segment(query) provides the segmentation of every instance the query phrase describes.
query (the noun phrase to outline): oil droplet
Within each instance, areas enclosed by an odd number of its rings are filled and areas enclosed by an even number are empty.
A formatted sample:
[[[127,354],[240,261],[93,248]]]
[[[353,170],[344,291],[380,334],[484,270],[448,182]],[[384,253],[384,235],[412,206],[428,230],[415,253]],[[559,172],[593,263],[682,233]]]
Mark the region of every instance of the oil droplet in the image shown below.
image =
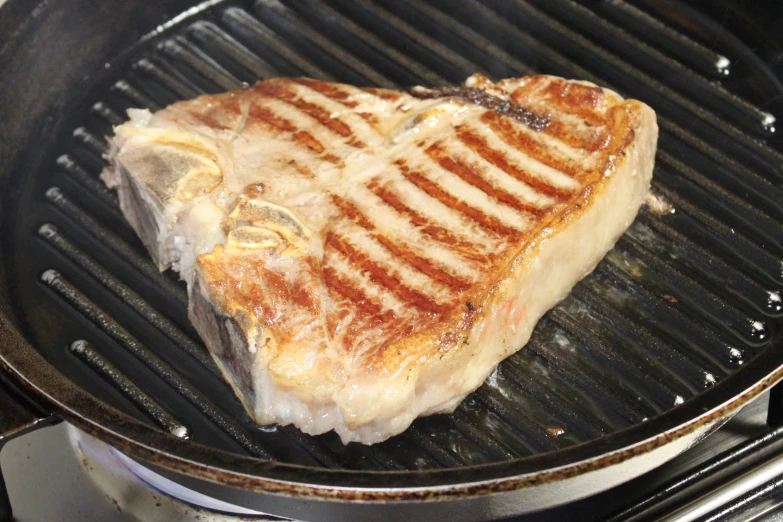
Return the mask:
[[[682,396],[678,395],[675,397],[674,404],[676,406],[684,403],[684,399]]]
[[[769,311],[776,312],[780,312],[783,308],[783,299],[778,291],[768,291],[768,296],[767,307]]]
[[[775,116],[769,113],[764,113],[764,116],[762,120],[762,128],[766,131],[770,133],[774,133],[776,129],[775,130],[775,125],[776,120]]]
[[[716,383],[716,379],[714,375],[710,373],[705,373],[705,381],[707,385],[712,385]]]
[[[493,371],[487,379],[486,378],[485,384],[493,388],[497,388],[499,387],[498,382],[498,367]]]
[[[755,342],[762,341],[766,340],[767,336],[766,326],[763,322],[756,320],[752,320],[750,325],[751,329],[751,335]]]
[[[730,73],[731,62],[726,56],[719,55],[715,63],[716,72],[724,76],[728,76]]]
[[[547,432],[553,436],[557,437],[561,436],[565,434],[565,430],[561,427],[547,427]]]
[[[649,191],[645,198],[644,204],[652,213],[663,216],[664,215],[673,214],[675,211],[674,207],[662,196]]]

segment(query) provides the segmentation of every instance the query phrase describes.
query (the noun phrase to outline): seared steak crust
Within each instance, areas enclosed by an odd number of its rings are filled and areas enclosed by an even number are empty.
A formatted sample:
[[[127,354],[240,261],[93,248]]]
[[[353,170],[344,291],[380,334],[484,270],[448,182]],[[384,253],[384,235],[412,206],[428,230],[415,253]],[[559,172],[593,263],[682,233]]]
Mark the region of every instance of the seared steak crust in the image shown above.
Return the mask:
[[[275,79],[261,82],[249,89],[180,102],[154,114],[134,112],[131,122],[117,128],[107,182],[119,188],[122,208],[162,269],[172,264],[188,283],[191,300],[191,318],[225,375],[252,416],[260,423],[292,423],[313,434],[335,429],[344,441],[377,442],[404,430],[416,416],[451,410],[483,381],[502,359],[523,346],[537,320],[595,266],[633,219],[649,186],[657,137],[656,117],[650,107],[588,83],[538,75],[494,83],[477,75],[468,79],[465,87],[404,92],[361,88],[307,79]]]

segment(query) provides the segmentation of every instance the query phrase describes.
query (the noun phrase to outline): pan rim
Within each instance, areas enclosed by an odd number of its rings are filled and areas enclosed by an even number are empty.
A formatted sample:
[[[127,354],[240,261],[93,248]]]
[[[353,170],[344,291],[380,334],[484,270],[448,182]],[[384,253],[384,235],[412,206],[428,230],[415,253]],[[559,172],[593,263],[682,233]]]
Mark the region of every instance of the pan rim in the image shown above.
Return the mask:
[[[202,444],[183,440],[136,419],[103,402],[74,383],[43,358],[12,324],[7,315],[0,310],[0,366],[18,383],[53,409],[53,414],[107,443],[127,456],[176,473],[255,491],[326,500],[381,501],[417,501],[472,497],[528,488],[562,480],[615,465],[673,442],[729,416],[783,378],[783,353],[780,342],[772,342],[736,372],[682,404],[643,422],[589,441],[562,449],[495,463],[431,470],[385,471],[364,471],[329,469],[276,462],[219,450]]]

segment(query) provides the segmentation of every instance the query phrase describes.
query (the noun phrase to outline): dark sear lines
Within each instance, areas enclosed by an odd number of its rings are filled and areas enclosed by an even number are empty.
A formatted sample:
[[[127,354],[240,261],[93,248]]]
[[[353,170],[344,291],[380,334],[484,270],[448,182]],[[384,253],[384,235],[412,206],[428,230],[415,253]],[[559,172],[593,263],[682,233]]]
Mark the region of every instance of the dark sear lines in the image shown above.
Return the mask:
[[[508,101],[493,95],[481,89],[469,87],[446,87],[434,89],[429,89],[417,86],[409,89],[408,93],[415,97],[423,99],[448,98],[455,98],[472,103],[497,113],[520,121],[537,131],[543,131],[550,123],[549,117],[535,112],[519,104]]]

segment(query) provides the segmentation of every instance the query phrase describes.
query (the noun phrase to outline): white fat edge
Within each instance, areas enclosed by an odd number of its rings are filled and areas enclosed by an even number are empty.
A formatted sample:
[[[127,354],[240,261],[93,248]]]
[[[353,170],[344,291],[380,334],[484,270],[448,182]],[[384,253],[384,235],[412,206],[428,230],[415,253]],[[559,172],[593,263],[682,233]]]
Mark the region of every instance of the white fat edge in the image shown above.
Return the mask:
[[[140,128],[144,127],[148,127],[153,116],[152,112],[147,109],[141,109],[129,108],[126,113],[130,119],[124,124]]]
[[[109,162],[102,170],[99,177],[109,189],[118,189],[121,184],[121,178],[120,169],[122,168],[117,157],[119,153],[121,146],[118,140],[116,138],[109,141],[109,149],[103,158],[109,161]]]
[[[312,435],[317,435],[345,425],[345,421],[339,407],[332,402],[320,403],[315,401],[311,398],[303,398],[295,390],[287,390],[276,381],[268,369],[268,362],[255,355],[251,369],[255,393],[254,415],[261,424],[268,424],[278,422],[282,422],[294,424],[303,432]]]
[[[157,126],[153,127],[142,127],[125,124],[115,128],[115,135],[122,140],[128,140],[123,142],[123,146],[130,144],[131,140],[134,146],[142,146],[159,142],[166,145],[187,144],[196,144],[205,150],[217,152],[217,140],[212,137],[182,129],[175,126],[170,128]]]
[[[209,198],[202,198],[190,205],[187,210],[183,211],[178,222],[173,227],[174,242],[175,246],[180,252],[180,257],[175,267],[180,273],[182,279],[191,285],[196,263],[196,259],[199,255],[212,252],[217,244],[225,244],[226,238],[221,225],[226,213]]]
[[[129,120],[119,125],[113,127],[114,136],[109,140],[109,149],[104,156],[104,159],[113,160],[115,164],[110,164],[101,171],[100,178],[109,189],[116,189],[121,185],[118,155],[128,139],[128,134],[120,129],[129,128],[146,128],[149,124],[152,114],[148,109],[135,109],[131,108],[126,111]],[[134,136],[131,132],[130,137]]]

